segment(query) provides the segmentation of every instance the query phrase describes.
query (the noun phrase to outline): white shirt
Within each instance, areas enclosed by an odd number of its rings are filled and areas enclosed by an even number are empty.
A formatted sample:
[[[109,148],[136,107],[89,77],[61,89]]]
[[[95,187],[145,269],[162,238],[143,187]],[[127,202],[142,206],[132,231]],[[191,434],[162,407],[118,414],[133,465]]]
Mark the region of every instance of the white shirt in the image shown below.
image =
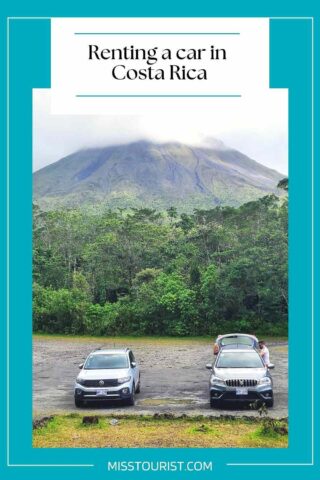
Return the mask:
[[[263,346],[261,350],[260,348],[260,354],[265,365],[268,366],[270,363],[269,353],[269,349],[265,346]]]

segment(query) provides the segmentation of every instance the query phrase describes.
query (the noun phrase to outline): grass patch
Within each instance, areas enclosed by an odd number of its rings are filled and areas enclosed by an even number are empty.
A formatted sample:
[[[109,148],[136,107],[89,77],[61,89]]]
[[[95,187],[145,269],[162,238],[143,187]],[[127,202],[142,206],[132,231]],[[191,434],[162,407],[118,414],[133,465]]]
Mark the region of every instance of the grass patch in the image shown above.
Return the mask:
[[[101,420],[98,424],[83,424],[82,422],[76,425],[75,428],[82,430],[82,429],[86,431],[91,430],[99,430],[108,428],[109,425]]]
[[[65,420],[63,416],[54,416],[53,419],[48,422],[44,427],[35,429],[33,433],[37,432],[37,436],[44,436],[46,435],[53,436],[64,427],[65,423]]]
[[[281,444],[284,438],[288,442],[288,435],[280,432],[281,431],[276,429],[268,428],[264,425],[260,425],[257,429],[255,429],[252,433],[248,434],[247,440],[256,446],[266,447],[272,445]]]
[[[139,406],[153,406],[174,405],[191,405],[196,403],[197,402],[193,399],[189,399],[185,398],[181,399],[175,398],[144,398],[146,399],[139,400],[138,403]]]
[[[139,337],[135,336],[117,336],[113,337],[109,336],[84,336],[76,335],[54,334],[33,333],[33,340],[53,340],[85,342],[92,341],[103,341],[109,343],[121,343],[144,344],[157,344],[196,343],[202,343],[206,344],[214,341],[211,337],[177,337],[143,336]]]
[[[33,448],[103,448],[118,447],[123,448],[128,447],[135,448],[139,447],[152,448],[180,447],[225,448],[230,447],[239,448],[243,447],[280,448],[286,448],[288,444],[288,436],[279,434],[274,436],[262,434],[262,420],[230,419],[211,417],[212,418],[203,417],[199,418],[187,417],[172,418],[145,416],[118,416],[114,422],[115,416],[105,415],[99,416],[99,423],[86,426],[82,424],[83,415],[77,414],[56,416],[47,425],[33,431]]]
[[[222,435],[221,429],[215,427],[210,424],[206,423],[206,424],[203,423],[196,426],[191,427],[188,431],[189,433],[194,434],[204,435],[208,435],[216,437],[221,437]]]
[[[54,334],[34,333],[33,338],[35,341],[40,340],[65,341],[88,342],[103,341],[109,343],[119,343],[142,344],[144,345],[149,344],[157,345],[156,344],[191,344],[197,343],[202,344],[213,344],[214,340],[214,337],[207,336],[191,337],[180,337],[140,336],[142,337],[134,336],[117,336],[113,337],[109,336],[86,336],[76,335]],[[267,343],[280,342],[284,342],[289,339],[286,337],[269,337],[261,336]]]
[[[287,435],[288,433],[288,426],[286,422],[280,420],[276,420],[267,417],[263,419],[261,424],[257,430],[256,430],[255,434],[261,437],[266,438],[264,437],[276,438]]]

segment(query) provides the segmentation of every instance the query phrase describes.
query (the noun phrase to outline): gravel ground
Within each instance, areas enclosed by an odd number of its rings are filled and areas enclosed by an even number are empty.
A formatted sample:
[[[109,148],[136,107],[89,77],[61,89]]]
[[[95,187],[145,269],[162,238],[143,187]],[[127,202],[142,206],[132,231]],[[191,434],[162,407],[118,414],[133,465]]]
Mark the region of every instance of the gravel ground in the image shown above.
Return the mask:
[[[131,345],[118,343],[99,342],[95,340],[55,339],[35,337],[33,345],[33,408],[34,418],[54,413],[95,412],[113,414],[146,414],[165,413],[212,416],[229,415],[238,416],[259,415],[247,407],[230,406],[227,410],[210,408],[208,398],[208,382],[210,373],[204,366],[213,360],[212,345],[194,341],[161,342],[157,341],[144,343],[134,340]],[[80,410],[75,408],[73,397],[73,385],[78,372],[78,366],[93,349],[100,347],[125,347],[131,347],[140,366],[142,379],[141,393],[136,397],[137,401],[135,407],[127,407],[116,404],[105,404],[86,407]],[[288,394],[288,353],[286,343],[269,345],[271,362],[275,363],[275,368],[272,372],[274,383],[275,406],[269,410],[269,415],[277,419],[288,416],[287,400]]]

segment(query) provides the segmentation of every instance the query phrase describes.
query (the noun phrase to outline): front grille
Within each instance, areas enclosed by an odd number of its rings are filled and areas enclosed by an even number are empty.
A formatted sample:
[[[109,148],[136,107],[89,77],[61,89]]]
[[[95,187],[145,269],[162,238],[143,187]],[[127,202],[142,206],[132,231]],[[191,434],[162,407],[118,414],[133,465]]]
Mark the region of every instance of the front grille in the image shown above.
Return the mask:
[[[234,387],[253,387],[257,385],[257,380],[253,379],[229,379],[231,380],[226,380],[226,382],[227,386]]]
[[[101,387],[99,388],[110,387],[119,386],[118,381],[117,379],[99,379],[97,380],[85,380],[81,383],[85,386],[88,387]],[[101,382],[103,382],[101,381],[105,382],[102,384],[98,383]]]
[[[249,391],[247,395],[236,395],[236,393],[231,391],[226,391],[226,392],[223,396],[223,400],[231,401],[235,401],[239,400],[244,401],[250,401],[259,400],[260,398],[257,392],[253,391]]]
[[[98,396],[96,390],[92,391],[84,391],[83,394],[83,398],[86,399],[91,399],[101,401],[109,399],[119,398],[121,394],[120,395],[120,391],[116,391],[109,393],[105,396]]]

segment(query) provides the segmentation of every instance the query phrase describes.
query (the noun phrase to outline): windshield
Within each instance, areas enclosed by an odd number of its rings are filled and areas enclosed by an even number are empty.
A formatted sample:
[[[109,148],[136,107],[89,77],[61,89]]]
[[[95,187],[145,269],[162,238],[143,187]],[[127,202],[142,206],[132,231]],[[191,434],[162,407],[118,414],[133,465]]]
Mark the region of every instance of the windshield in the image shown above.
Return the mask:
[[[261,359],[258,353],[253,351],[251,352],[222,352],[218,358],[216,367],[219,368],[262,368],[263,364]]]
[[[220,342],[222,346],[230,345],[234,344],[238,344],[252,346],[253,344],[253,339],[249,337],[243,336],[236,336],[232,337],[226,337],[222,339],[221,340]]]
[[[113,369],[128,368],[128,362],[126,354],[96,354],[88,357],[84,365],[84,369]]]

